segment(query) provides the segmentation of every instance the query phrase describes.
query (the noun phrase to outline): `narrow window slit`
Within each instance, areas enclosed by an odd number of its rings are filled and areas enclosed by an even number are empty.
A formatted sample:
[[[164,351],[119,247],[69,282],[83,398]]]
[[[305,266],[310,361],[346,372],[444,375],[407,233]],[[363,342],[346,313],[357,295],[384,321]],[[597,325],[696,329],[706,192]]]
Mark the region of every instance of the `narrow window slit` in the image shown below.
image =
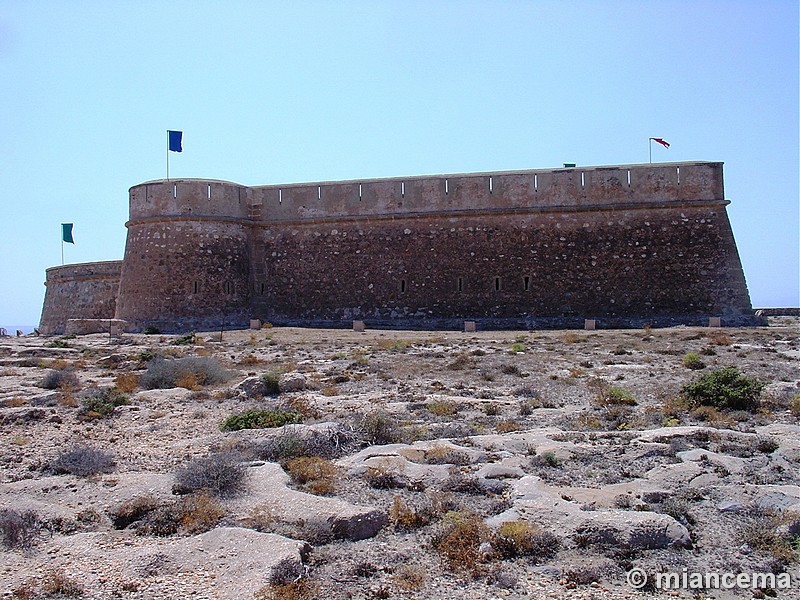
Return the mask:
[[[207,187],[207,195],[208,199],[211,199],[211,187],[210,183]]]
[[[279,204],[282,204],[282,189],[279,189],[278,200],[279,200]]]
[[[194,281],[193,284],[193,293],[196,294],[198,293],[199,289],[199,285],[197,281]]]
[[[581,186],[584,187],[585,187],[585,173],[583,172],[581,172]]]
[[[322,199],[321,198],[321,186],[318,186],[318,200]]]
[[[177,186],[175,183],[173,186],[173,198],[177,198]]]
[[[538,175],[536,174],[534,174],[534,190],[537,191],[538,191]]]
[[[525,276],[524,275],[523,280],[524,291],[529,291],[530,289],[530,278],[529,276]]]
[[[680,167],[677,167],[677,184],[680,185]]]
[[[492,194],[493,192],[493,178],[491,177],[489,177],[489,193]]]
[[[629,188],[631,185],[631,172],[629,168],[627,171],[627,184]]]
[[[358,187],[358,195],[360,202],[362,199],[362,184],[359,184]]]
[[[405,293],[406,291],[406,281],[405,279],[401,279],[400,284],[400,289],[401,293]]]
[[[449,183],[447,179],[445,179],[445,194],[448,195],[449,193]]]
[[[405,194],[405,182],[401,182],[401,197],[404,198]]]
[[[261,283],[260,286],[260,291],[261,295],[264,295],[265,291],[265,283]]]
[[[457,289],[460,293],[461,292],[463,291],[463,278],[461,277],[460,276],[457,280]]]
[[[494,280],[494,287],[495,291],[500,291],[501,287],[501,281],[500,277],[495,277]]]

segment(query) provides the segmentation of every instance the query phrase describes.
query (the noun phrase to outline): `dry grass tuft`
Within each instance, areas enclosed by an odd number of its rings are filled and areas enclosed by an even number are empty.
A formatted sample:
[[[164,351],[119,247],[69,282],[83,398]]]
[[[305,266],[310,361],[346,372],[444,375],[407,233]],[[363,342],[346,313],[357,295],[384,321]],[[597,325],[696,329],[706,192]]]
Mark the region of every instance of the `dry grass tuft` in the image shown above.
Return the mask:
[[[292,479],[296,483],[305,491],[317,495],[331,495],[336,489],[336,479],[340,470],[330,461],[324,458],[301,456],[288,460],[284,468]]]
[[[122,373],[115,378],[115,388],[122,393],[133,393],[139,386],[139,378],[137,374],[132,372],[125,372],[127,373]]]
[[[479,564],[487,558],[481,547],[482,543],[491,541],[491,532],[480,517],[470,512],[459,511],[447,513],[444,517],[441,530],[435,533],[432,539],[432,545],[434,549],[444,560],[448,568],[452,570],[463,570],[475,572]]]

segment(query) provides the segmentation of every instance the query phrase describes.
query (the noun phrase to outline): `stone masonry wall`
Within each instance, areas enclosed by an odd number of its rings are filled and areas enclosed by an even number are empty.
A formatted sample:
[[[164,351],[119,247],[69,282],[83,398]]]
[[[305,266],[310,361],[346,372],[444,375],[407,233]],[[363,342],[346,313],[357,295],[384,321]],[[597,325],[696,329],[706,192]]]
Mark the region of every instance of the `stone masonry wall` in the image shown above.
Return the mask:
[[[65,333],[67,320],[76,318],[93,319],[104,319],[113,318],[119,286],[122,261],[106,261],[53,267],[46,270],[46,289],[39,332],[49,335]]]
[[[580,326],[585,318],[600,319],[600,326],[634,326],[643,324],[705,323],[708,316],[721,316],[726,324],[756,324],[726,210],[721,163],[684,163],[517,171],[247,187],[223,181],[187,179],[148,182],[131,188],[128,236],[115,315],[140,329],[151,325],[167,331],[246,325],[251,317],[282,324],[344,326],[355,318],[375,325],[404,327],[458,327],[463,319],[476,320],[483,327]]]

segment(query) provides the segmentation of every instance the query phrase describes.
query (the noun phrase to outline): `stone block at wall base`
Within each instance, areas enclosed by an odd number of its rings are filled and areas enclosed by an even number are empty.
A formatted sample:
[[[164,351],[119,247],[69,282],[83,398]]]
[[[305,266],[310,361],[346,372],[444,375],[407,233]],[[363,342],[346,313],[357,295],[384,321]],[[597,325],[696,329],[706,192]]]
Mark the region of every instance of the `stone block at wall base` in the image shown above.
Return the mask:
[[[118,319],[68,319],[66,323],[65,334],[72,335],[84,335],[102,333],[107,333],[113,336],[117,336],[127,330],[128,322]]]

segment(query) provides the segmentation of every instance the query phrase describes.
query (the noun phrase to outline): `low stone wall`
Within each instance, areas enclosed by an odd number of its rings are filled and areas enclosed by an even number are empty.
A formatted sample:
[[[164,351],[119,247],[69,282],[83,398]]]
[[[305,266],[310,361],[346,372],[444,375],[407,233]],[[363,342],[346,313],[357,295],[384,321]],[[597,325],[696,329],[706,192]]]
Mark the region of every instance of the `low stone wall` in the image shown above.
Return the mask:
[[[68,319],[66,323],[65,334],[84,335],[101,333],[105,333],[116,337],[124,331],[128,331],[127,324],[125,321],[117,319]]]

